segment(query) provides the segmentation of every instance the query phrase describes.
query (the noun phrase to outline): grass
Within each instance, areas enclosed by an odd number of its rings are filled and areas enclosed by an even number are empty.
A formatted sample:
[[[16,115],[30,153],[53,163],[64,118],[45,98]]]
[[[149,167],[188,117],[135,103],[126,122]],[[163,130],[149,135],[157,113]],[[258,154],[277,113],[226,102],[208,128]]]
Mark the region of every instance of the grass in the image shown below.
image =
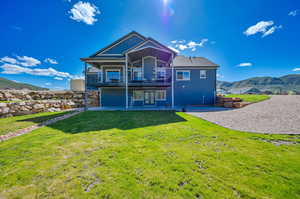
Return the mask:
[[[31,126],[35,124],[38,124],[42,122],[68,113],[69,112],[46,112],[44,113],[40,113],[27,115],[19,116],[4,118],[0,118],[0,135],[2,135],[24,128]]]
[[[266,95],[262,95],[248,94],[229,94],[231,95],[226,95],[226,97],[237,97],[242,99],[243,101],[248,102],[253,102],[251,103],[260,102],[271,98],[269,97],[271,96]]]
[[[0,198],[85,198],[160,199],[199,198],[203,199],[220,198],[239,198],[252,199],[256,198],[271,199],[291,199],[300,198],[300,144],[278,146],[261,140],[283,140],[299,142],[300,136],[282,135],[266,135],[246,133],[227,129],[183,113],[153,111],[153,112],[89,112],[81,113],[73,117],[36,130],[31,133],[0,143]]]

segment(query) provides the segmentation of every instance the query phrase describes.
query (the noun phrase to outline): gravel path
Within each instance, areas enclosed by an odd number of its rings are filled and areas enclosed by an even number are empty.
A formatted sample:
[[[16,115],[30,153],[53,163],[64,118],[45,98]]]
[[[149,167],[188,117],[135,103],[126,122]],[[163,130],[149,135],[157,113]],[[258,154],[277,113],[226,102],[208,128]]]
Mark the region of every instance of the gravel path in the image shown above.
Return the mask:
[[[294,96],[272,96],[271,99],[261,102],[249,105],[243,108],[239,109],[234,109],[222,111],[208,112],[189,112],[189,114],[199,117],[225,127],[237,130],[252,132],[262,133],[277,134],[300,134],[300,96]]]

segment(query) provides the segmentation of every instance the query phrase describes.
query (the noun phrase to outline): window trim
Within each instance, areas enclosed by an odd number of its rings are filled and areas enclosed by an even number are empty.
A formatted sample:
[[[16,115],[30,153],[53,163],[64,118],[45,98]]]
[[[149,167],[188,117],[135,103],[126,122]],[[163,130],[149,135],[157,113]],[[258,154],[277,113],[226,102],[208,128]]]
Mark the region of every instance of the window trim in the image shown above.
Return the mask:
[[[133,90],[132,96],[132,100],[135,101],[144,101],[144,90]],[[142,94],[142,98],[140,99],[135,99],[134,91],[135,93],[136,91],[140,91]]]
[[[108,80],[108,72],[119,72],[119,81],[117,82],[121,82],[121,69],[107,69],[105,70],[106,76],[105,82],[113,82],[110,80]]]
[[[156,78],[155,76],[156,80],[166,80],[167,78],[167,68],[165,67],[156,67],[156,73],[155,71]],[[163,72],[158,70],[163,70],[164,74],[164,77],[162,78],[158,78],[158,73],[161,72]]]
[[[200,79],[207,79],[207,70],[200,70]],[[202,77],[201,75],[201,71],[205,71],[205,77]]]
[[[190,81],[191,77],[191,71],[189,70],[176,70],[176,81]],[[184,72],[182,73],[187,72],[189,73],[189,78],[187,79],[178,79],[178,72]]]
[[[102,84],[103,80],[103,75],[102,70],[98,72],[97,73],[97,82],[101,82]],[[98,79],[102,78],[101,79],[101,80]]]
[[[131,76],[131,80],[136,81],[140,81],[144,80],[143,69],[142,67],[132,67],[131,70],[131,74],[132,72]],[[137,71],[134,70],[138,70],[137,69],[141,70],[139,71],[138,72],[142,73],[141,74],[140,78],[142,79],[139,80],[135,80],[134,77],[134,72],[137,72]]]
[[[166,90],[156,90],[155,93],[155,100],[158,101],[166,101]],[[158,91],[159,92],[163,92],[164,94],[164,98],[162,99],[158,99],[157,96]]]

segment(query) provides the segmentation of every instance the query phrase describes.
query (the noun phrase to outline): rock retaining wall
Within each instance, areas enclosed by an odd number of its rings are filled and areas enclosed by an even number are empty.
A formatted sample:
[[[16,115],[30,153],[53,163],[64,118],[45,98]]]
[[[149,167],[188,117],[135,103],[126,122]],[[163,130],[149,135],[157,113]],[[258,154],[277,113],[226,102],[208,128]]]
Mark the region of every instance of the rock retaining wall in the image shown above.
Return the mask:
[[[222,96],[218,96],[217,99],[216,107],[217,106],[219,106],[227,108],[241,108],[245,106],[251,104],[248,102],[243,102],[242,99],[238,98],[231,98]]]
[[[5,117],[30,114],[40,112],[59,111],[68,109],[84,107],[84,92],[60,91],[14,91],[0,90],[0,117]],[[96,91],[90,91],[88,94],[88,106],[90,107],[99,106],[99,93]]]

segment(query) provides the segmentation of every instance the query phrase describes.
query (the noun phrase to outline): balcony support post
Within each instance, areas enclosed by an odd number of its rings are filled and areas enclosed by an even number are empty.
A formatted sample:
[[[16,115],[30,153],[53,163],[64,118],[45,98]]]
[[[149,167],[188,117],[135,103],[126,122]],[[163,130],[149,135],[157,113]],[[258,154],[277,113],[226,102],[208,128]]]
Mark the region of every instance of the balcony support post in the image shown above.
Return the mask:
[[[126,110],[128,110],[128,55],[126,52],[126,58],[125,63],[126,61],[125,66],[125,82],[126,96]]]
[[[85,90],[84,95],[84,110],[87,111],[88,109],[88,103],[87,105],[88,98],[87,83],[87,64],[85,61],[84,65],[84,69],[85,81],[85,87],[84,92]]]
[[[172,73],[171,77],[172,85],[171,84],[172,94],[172,109],[174,109],[174,77],[175,73],[174,75],[174,69],[173,62],[174,56],[172,52],[171,68],[171,72],[172,70],[171,75]]]

